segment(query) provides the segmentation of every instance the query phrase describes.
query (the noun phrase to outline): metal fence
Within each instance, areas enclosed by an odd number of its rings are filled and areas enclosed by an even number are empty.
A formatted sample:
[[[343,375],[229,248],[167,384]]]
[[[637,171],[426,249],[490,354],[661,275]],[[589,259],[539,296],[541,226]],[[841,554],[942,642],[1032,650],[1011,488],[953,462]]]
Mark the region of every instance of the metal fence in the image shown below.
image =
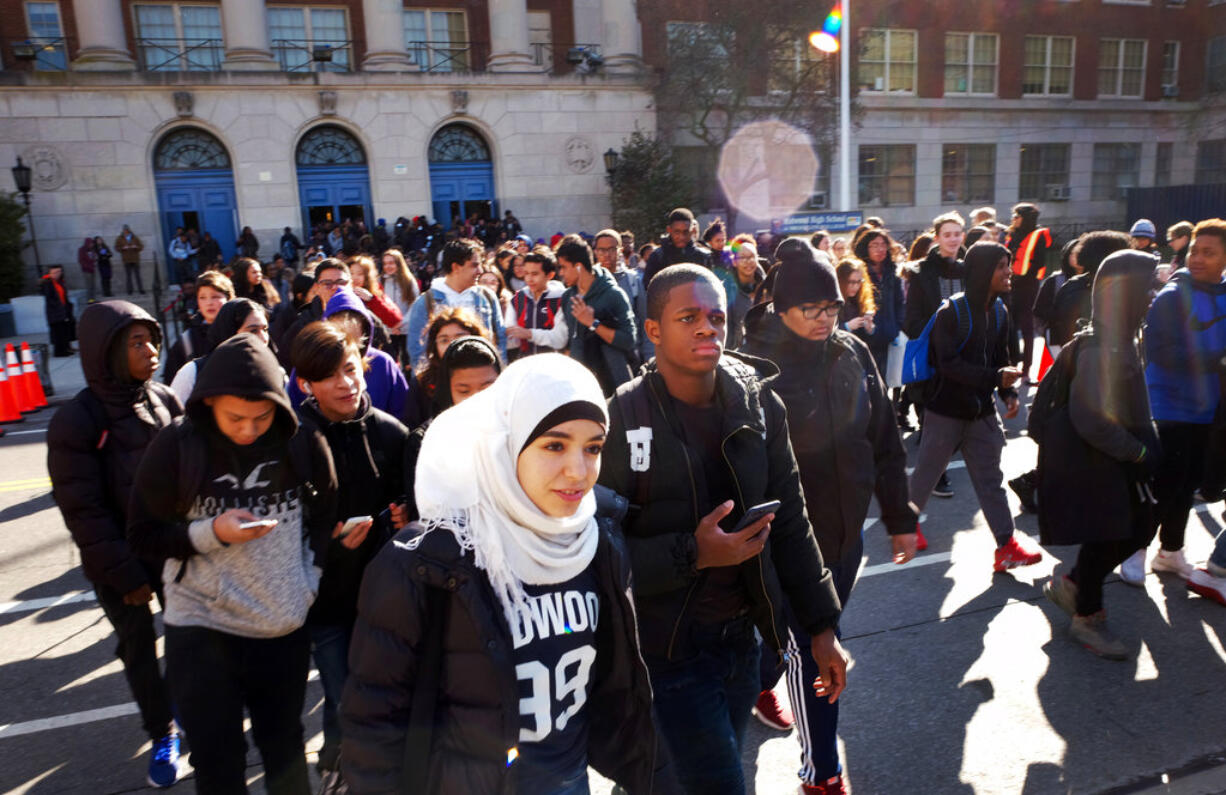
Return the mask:
[[[157,38],[136,38],[136,46],[139,68],[144,71],[220,71],[223,58],[224,46],[222,39],[176,38]]]

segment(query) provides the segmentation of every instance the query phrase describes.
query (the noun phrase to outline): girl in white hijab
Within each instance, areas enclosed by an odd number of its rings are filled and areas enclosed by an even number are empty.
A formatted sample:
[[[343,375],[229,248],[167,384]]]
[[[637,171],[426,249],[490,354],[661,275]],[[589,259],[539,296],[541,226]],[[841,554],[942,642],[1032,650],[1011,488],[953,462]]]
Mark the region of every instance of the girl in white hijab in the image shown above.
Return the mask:
[[[603,397],[594,375],[575,361],[555,353],[523,358],[507,368],[490,388],[437,416],[425,434],[416,471],[415,494],[421,518],[385,547],[366,571],[352,644],[350,677],[342,701],[344,740],[341,768],[354,791],[409,790],[436,793],[547,793],[587,795],[589,764],[633,792],[651,792],[658,758],[647,675],[640,657],[629,589],[629,568],[615,523],[598,517],[595,487],[608,420]]]

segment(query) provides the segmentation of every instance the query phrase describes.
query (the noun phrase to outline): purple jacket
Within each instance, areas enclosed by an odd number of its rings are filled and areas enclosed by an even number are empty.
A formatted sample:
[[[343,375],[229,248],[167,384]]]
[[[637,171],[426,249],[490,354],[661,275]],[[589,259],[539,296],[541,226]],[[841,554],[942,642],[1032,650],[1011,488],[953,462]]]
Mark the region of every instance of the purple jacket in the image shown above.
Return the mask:
[[[370,347],[368,341],[365,357],[368,367],[365,374],[366,388],[373,406],[396,417],[402,415],[409,386],[402,370],[390,356],[382,351]],[[362,302],[354,293],[346,289],[339,289],[328,302],[324,311],[325,319],[342,310],[358,311],[365,320],[367,336],[369,341],[372,326],[369,314]],[[295,411],[306,397],[298,388],[296,370],[290,373],[290,380],[287,390]]]

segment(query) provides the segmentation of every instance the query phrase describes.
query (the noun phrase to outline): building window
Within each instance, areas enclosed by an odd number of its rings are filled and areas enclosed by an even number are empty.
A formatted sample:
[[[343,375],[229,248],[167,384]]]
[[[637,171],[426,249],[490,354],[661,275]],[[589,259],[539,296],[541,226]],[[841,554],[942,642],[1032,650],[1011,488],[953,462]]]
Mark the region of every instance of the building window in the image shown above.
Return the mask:
[[[1226,183],[1226,139],[1200,141],[1197,146],[1196,173],[1195,183],[1200,184],[1217,184]]]
[[[1073,75],[1074,37],[1046,36],[1026,36],[1024,42],[1023,94],[1035,96],[1041,95],[1064,96],[1071,94]]]
[[[862,33],[861,48],[857,70],[859,89],[866,92],[915,93],[916,74],[917,32],[910,30],[880,29],[865,29]]]
[[[863,207],[908,206],[915,204],[915,180],[916,148],[914,144],[901,145],[863,145],[859,147],[859,204]]]
[[[1019,186],[1019,201],[1065,200],[1069,198],[1069,162],[1070,148],[1069,144],[1023,144],[1020,153]]]
[[[1207,87],[1209,92],[1216,93],[1226,90],[1226,35],[1209,38],[1207,49]]]
[[[345,165],[360,165],[366,162],[365,154],[362,146],[350,133],[335,125],[324,125],[310,130],[299,142],[296,155],[296,166]]]
[[[164,4],[138,4],[134,6],[134,13],[138,55],[141,68],[147,71],[220,71],[223,54],[222,29],[218,5]]]
[[[346,13],[343,8],[325,8],[278,6],[270,6],[266,9],[272,50],[283,70],[290,71],[310,70],[313,63],[313,50],[317,47],[329,47],[332,51],[330,61],[320,62],[326,71],[349,71],[351,67],[351,50]]]
[[[1161,82],[1163,86],[1164,95],[1178,96],[1180,41],[1168,41],[1163,43],[1163,62]]]
[[[992,95],[996,93],[998,50],[998,38],[997,34],[947,33],[945,37],[945,94],[965,94]]]
[[[468,72],[472,68],[471,47],[467,39],[466,17],[464,11],[454,11],[427,9],[406,9],[403,14],[406,45],[411,62],[417,64],[422,71],[437,72]]]
[[[484,139],[471,128],[462,124],[451,124],[441,129],[431,140],[428,151],[428,162],[433,163],[460,162],[487,162],[491,160],[490,151]]]
[[[230,161],[225,149],[217,139],[208,133],[194,128],[183,128],[167,134],[158,144],[154,157],[154,166],[156,171],[186,171],[202,169],[218,169],[230,167]]]
[[[702,22],[681,22],[671,21],[666,24],[669,57],[690,57],[700,51],[707,57],[715,60],[728,57],[728,49],[725,39],[730,40],[734,34],[731,30]]]
[[[57,2],[27,2],[25,6],[29,41],[35,48],[34,69],[40,71],[62,71],[67,69],[66,49],[62,31]]]
[[[953,144],[943,146],[941,196],[943,204],[982,202],[994,202],[994,193],[996,146],[992,144]]]
[[[1121,200],[1125,198],[1124,189],[1135,187],[1139,185],[1140,143],[1109,143],[1094,145],[1091,200]]]
[[[533,53],[534,65],[539,66],[544,66],[552,63],[553,55],[553,47],[551,13],[547,11],[529,11],[527,15],[529,26],[529,45]]]
[[[1171,185],[1171,179],[1173,156],[1173,142],[1158,142],[1155,165],[1154,185],[1160,187]]]
[[[1098,77],[1098,97],[1108,97],[1139,98],[1143,95],[1147,42],[1143,40],[1100,39]]]

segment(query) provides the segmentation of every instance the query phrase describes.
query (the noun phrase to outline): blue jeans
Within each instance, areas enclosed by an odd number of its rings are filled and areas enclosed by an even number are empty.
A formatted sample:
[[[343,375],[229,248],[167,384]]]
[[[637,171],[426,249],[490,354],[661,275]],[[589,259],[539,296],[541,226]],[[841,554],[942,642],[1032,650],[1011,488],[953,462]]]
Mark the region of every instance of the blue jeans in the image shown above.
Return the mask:
[[[348,674],[348,656],[352,627],[347,625],[309,625],[312,653],[324,693],[324,704],[322,718],[324,742],[320,752],[318,765],[320,769],[335,769],[340,751],[341,731],[338,710],[343,690]]]
[[[691,638],[696,654],[677,662],[647,657],[658,726],[668,745],[678,778],[685,791],[694,795],[742,793],[745,789],[741,750],[749,715],[759,691],[759,651],[750,619],[742,618],[717,627],[692,628]]]

